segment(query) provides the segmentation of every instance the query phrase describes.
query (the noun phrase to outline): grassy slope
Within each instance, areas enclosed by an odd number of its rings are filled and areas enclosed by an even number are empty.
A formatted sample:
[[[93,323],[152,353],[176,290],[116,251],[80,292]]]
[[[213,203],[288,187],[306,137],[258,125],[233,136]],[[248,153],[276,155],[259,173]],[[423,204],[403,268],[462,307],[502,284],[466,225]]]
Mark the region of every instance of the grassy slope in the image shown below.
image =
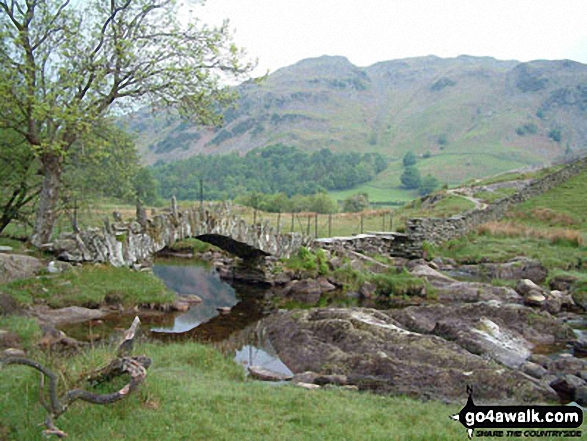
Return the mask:
[[[138,393],[126,400],[110,406],[94,406],[78,402],[58,421],[58,426],[70,434],[73,440],[205,440],[209,441],[250,440],[420,440],[424,439],[451,440],[464,438],[466,434],[462,426],[448,418],[450,414],[458,412],[462,406],[417,401],[401,397],[382,397],[369,394],[334,390],[308,391],[288,386],[278,386],[243,380],[242,369],[210,348],[195,343],[161,345],[143,344],[134,352],[147,354],[154,359],[146,381]],[[5,369],[0,386],[0,438],[8,440],[42,440],[37,423],[43,421],[43,412],[37,401],[37,375],[26,368],[12,366]],[[79,356],[67,361],[67,370],[73,378],[106,361],[109,354],[102,350],[94,350],[84,356]],[[100,392],[112,390],[102,386]],[[64,361],[52,360],[57,366]]]
[[[560,186],[519,206],[513,207],[506,219],[495,224],[494,232],[476,233],[464,238],[448,242],[437,250],[437,254],[455,258],[462,262],[474,262],[486,259],[493,261],[503,261],[522,255],[538,259],[544,263],[549,269],[561,271],[585,270],[585,265],[581,263],[587,254],[587,246],[559,239],[565,231],[569,237],[577,237],[585,243],[587,238],[587,207],[584,200],[587,189],[587,171],[583,173]],[[544,238],[537,238],[540,234]]]

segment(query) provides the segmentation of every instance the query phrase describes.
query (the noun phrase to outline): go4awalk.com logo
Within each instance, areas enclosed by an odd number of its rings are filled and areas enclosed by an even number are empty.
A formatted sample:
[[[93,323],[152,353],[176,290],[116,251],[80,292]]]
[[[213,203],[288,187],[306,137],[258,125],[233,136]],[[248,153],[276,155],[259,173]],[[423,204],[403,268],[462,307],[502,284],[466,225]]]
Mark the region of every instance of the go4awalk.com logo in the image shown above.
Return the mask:
[[[467,387],[468,399],[464,408],[457,414],[450,416],[453,420],[458,421],[466,428],[469,438],[476,437],[494,437],[513,438],[538,437],[559,438],[563,437],[570,438],[581,438],[582,430],[575,430],[580,427],[583,421],[583,410],[575,406],[476,406],[473,401],[473,391],[472,387]]]

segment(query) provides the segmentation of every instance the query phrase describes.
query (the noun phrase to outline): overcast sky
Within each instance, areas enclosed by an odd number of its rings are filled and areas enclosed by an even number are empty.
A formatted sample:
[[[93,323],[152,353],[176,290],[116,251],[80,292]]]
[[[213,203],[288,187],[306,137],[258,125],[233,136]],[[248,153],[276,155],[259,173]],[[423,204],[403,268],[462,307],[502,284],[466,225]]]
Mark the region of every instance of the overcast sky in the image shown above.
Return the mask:
[[[237,45],[246,48],[251,57],[260,59],[258,73],[290,65],[302,59],[324,55],[342,55],[358,66],[367,66],[379,61],[418,56],[435,55],[442,57],[453,57],[463,54],[527,61],[537,59],[571,59],[587,64],[587,0],[208,0],[205,6],[192,8],[193,13],[209,24],[220,24],[224,18],[230,19]]]

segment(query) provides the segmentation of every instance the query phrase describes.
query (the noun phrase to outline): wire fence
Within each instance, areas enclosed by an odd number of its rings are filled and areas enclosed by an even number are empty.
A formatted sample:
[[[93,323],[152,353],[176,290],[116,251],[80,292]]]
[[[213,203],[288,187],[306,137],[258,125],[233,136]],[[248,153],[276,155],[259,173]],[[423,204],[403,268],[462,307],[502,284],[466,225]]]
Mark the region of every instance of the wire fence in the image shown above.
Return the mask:
[[[353,235],[374,232],[402,231],[405,224],[405,216],[390,209],[368,210],[356,213],[345,213],[323,214],[311,212],[285,213],[271,213],[229,203],[207,202],[180,202],[180,208],[199,206],[207,210],[216,211],[222,208],[226,208],[246,221],[253,224],[268,223],[275,229],[282,233],[296,232],[316,238],[321,238]],[[109,201],[102,200],[94,202],[86,201],[60,207],[54,230],[54,238],[61,233],[74,231],[74,224],[81,230],[94,227],[103,227],[106,218],[110,223],[115,219],[112,213],[116,212],[121,220],[126,221],[133,220],[136,216],[136,207],[130,204],[124,204],[117,201]],[[7,231],[11,235],[17,237],[27,237],[32,231],[32,224],[14,222]],[[160,211],[168,209],[170,207],[145,207],[149,217]]]
[[[316,238],[321,238],[343,236],[348,236],[373,232],[386,232],[403,229],[404,219],[395,216],[393,210],[372,210],[355,213],[322,214],[306,212],[296,213],[269,213],[242,207],[235,207],[241,217],[249,223],[260,223],[267,222],[274,228],[283,233],[298,232]]]

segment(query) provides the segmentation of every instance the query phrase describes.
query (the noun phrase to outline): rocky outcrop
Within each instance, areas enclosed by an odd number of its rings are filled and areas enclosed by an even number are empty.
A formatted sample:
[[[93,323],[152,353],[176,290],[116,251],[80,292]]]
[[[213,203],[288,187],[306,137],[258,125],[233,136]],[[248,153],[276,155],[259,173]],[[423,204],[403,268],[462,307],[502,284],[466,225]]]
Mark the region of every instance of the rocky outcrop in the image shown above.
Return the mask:
[[[546,279],[548,272],[540,262],[536,260],[520,257],[504,263],[484,263],[477,265],[462,265],[458,267],[459,271],[467,274],[471,277],[487,280],[497,279],[506,280],[513,280],[528,279],[538,284],[543,283]]]
[[[454,342],[472,353],[486,356],[510,368],[519,368],[530,356],[535,345],[552,345],[575,340],[575,336],[569,327],[560,324],[548,313],[537,313],[533,309],[520,305],[501,305],[496,302],[479,302],[472,304],[450,305],[435,305],[405,308],[391,313],[392,317],[409,330],[422,333],[435,335]]]
[[[281,312],[264,320],[267,335],[283,362],[297,375],[310,370],[320,375],[344,375],[346,384],[352,384],[363,390],[371,390],[382,393],[403,394],[415,397],[462,402],[466,384],[476,384],[476,397],[481,401],[489,401],[493,403],[538,403],[557,399],[555,392],[547,385],[521,372],[489,359],[484,355],[474,354],[462,347],[458,343],[431,333],[415,332],[388,313],[371,309],[314,309],[299,311]]]
[[[41,260],[34,257],[25,255],[0,253],[0,284],[10,282],[14,280],[34,277],[44,268],[44,264]]]
[[[418,260],[410,263],[409,268],[412,275],[423,278],[434,288],[437,299],[443,303],[467,303],[493,300],[502,303],[522,303],[522,297],[516,293],[513,289],[506,287],[493,286],[489,284],[473,282],[460,282],[430,267],[428,263],[422,260]]]

